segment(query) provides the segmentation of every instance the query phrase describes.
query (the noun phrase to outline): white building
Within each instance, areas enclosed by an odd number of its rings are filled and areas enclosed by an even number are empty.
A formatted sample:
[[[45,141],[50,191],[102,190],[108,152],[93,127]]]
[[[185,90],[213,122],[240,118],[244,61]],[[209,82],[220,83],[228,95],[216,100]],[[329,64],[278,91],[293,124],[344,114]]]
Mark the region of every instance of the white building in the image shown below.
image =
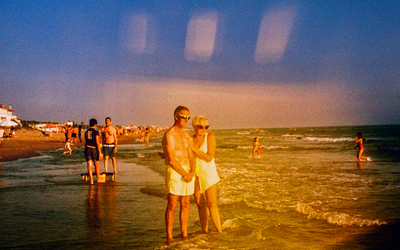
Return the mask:
[[[9,108],[6,108],[5,105],[1,104],[0,105],[0,123],[4,122],[5,121],[14,121],[20,124],[20,120],[16,116],[12,114],[13,111],[10,103]]]

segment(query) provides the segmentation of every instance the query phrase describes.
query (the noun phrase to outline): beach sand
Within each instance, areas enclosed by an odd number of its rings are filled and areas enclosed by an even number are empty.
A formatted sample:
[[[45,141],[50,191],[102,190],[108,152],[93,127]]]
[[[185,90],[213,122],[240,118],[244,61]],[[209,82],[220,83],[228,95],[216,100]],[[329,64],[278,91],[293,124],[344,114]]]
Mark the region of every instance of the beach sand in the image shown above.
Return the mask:
[[[0,148],[0,162],[12,161],[14,160],[33,157],[40,155],[38,151],[54,150],[55,149],[64,148],[65,138],[65,133],[53,133],[51,137],[41,137],[42,133],[38,130],[26,129],[21,129],[16,131],[16,137],[12,138],[3,138],[2,144],[2,148]],[[137,135],[126,137],[117,139],[119,144],[130,144],[139,143],[135,140],[139,137]],[[72,148],[84,146],[84,136],[82,133],[82,142],[79,142],[79,137],[77,142]]]

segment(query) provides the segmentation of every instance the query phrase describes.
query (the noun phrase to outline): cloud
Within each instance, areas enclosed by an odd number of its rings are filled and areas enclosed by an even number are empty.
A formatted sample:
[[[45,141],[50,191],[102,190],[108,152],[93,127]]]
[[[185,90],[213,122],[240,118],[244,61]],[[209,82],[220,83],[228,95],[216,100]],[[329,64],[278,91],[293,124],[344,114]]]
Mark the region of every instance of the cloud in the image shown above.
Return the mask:
[[[352,106],[349,102],[348,93],[344,85],[324,82],[304,84],[260,83],[236,83],[160,78],[143,78],[127,81],[120,81],[104,84],[102,92],[107,94],[108,98],[103,98],[102,104],[106,111],[105,115],[114,116],[118,123],[139,123],[149,125],[173,125],[173,110],[179,105],[187,106],[193,115],[204,114],[216,128],[276,127],[340,125],[346,121],[351,112],[347,113],[343,111]]]

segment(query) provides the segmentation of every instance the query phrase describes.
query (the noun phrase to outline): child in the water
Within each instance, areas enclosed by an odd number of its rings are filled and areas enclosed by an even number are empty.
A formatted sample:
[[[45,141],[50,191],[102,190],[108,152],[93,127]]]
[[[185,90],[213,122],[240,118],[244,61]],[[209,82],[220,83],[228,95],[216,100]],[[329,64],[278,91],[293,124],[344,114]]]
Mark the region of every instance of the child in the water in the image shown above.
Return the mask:
[[[72,139],[69,139],[65,144],[64,149],[68,151],[64,151],[63,155],[64,154],[68,154],[70,155],[72,154],[72,150],[71,146],[72,142],[73,144]]]
[[[254,138],[253,149],[253,158],[260,158],[258,157],[262,154],[262,150],[260,146],[259,145],[259,138],[257,137]]]
[[[354,149],[358,148],[359,150],[357,154],[357,157],[359,161],[363,161],[361,160],[364,159],[367,161],[370,161],[370,157],[361,156],[364,150],[363,143],[362,134],[361,132],[357,132],[355,140],[355,143],[357,143],[357,146],[354,147]]]

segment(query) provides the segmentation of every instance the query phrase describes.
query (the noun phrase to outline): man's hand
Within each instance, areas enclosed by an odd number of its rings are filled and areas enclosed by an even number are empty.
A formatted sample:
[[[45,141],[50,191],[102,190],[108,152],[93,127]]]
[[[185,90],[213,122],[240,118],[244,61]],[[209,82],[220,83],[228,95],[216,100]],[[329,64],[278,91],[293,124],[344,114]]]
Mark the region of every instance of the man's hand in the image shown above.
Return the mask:
[[[192,181],[194,174],[191,172],[188,173],[188,174],[183,177],[182,176],[182,180],[188,183]]]

